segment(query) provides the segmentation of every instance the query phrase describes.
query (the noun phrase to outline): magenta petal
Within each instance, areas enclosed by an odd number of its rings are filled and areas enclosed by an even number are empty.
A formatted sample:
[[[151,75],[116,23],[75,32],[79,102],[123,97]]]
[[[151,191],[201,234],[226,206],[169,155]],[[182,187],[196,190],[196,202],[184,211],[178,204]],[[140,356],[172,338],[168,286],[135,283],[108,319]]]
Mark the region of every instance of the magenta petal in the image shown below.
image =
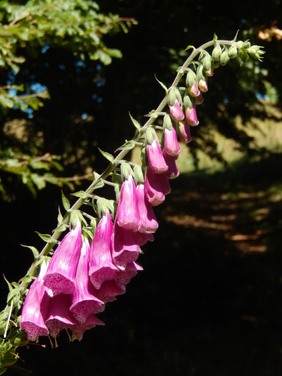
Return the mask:
[[[165,129],[164,132],[164,142],[163,151],[165,154],[177,157],[180,154],[181,150],[178,140],[177,135],[176,129],[172,127],[169,131],[169,129]]]
[[[155,216],[154,211],[151,205],[148,201],[145,195],[145,189],[144,184],[138,184],[136,189],[137,195],[139,213],[140,221],[140,225],[139,232],[146,233],[155,233],[158,228],[158,223]]]
[[[199,122],[197,115],[196,108],[195,104],[192,108],[188,107],[187,107],[185,111],[187,125],[188,123],[191,126],[196,126],[200,123]]]
[[[49,332],[52,337],[56,337],[62,329],[66,329],[71,327],[77,323],[74,319],[69,310],[71,302],[71,296],[68,294],[59,294],[50,299],[49,313],[46,319],[45,323],[48,328]]]
[[[43,277],[45,274],[47,268],[47,264],[43,264],[40,272],[38,277],[34,280],[29,289],[22,308],[21,319],[20,324],[20,328],[26,332],[27,338],[31,341],[36,341],[39,336],[47,336],[49,333],[47,326],[45,324],[44,319],[46,315],[48,310],[49,300],[50,299],[45,290],[45,287],[43,281]]]
[[[104,310],[104,303],[99,299],[92,294],[89,289],[89,278],[88,274],[89,270],[89,254],[90,248],[88,240],[84,237],[82,246],[80,258],[77,269],[76,278],[76,283],[75,290],[73,294],[72,303],[70,310],[75,318],[78,322],[82,323],[86,322],[88,316],[100,312]]]
[[[104,322],[102,321],[94,315],[90,315],[92,316],[88,316],[86,322],[77,324],[71,327],[72,339],[73,340],[77,340],[81,341],[83,339],[83,335],[85,331],[93,328],[98,325],[104,325]]]
[[[136,241],[136,237],[138,236],[138,232],[134,232],[130,230],[127,230],[119,226],[115,222],[114,229],[112,239],[112,255],[114,263],[119,267],[124,268],[129,262],[136,261],[140,253],[142,253],[141,249],[139,245]]]
[[[136,193],[136,188],[135,183],[132,176],[130,175],[127,180],[124,181],[121,187],[120,195],[119,197],[116,215],[116,220],[119,226],[130,230],[137,231],[140,225],[137,200]]]
[[[157,140],[153,140],[152,144],[147,144],[146,149],[148,164],[153,172],[159,174],[157,173],[162,173],[166,171],[168,168],[164,159],[162,150],[161,149],[159,142]]]
[[[170,114],[173,119],[177,121],[180,121],[184,119],[184,114],[181,106],[178,100],[175,100],[175,103],[169,107]]]
[[[96,289],[99,289],[104,281],[110,280],[114,279],[119,270],[113,262],[111,251],[111,241],[113,230],[113,224],[109,213],[106,213],[100,220],[97,227],[90,247],[89,266],[89,274],[90,280],[93,285]]]
[[[81,227],[78,223],[75,228],[69,231],[64,237],[58,246],[53,255],[49,264],[46,274],[44,278],[44,283],[46,287],[52,291],[52,295],[54,296],[60,293],[69,294],[73,293],[74,289],[76,271],[79,259],[82,242]]]
[[[185,122],[186,123],[179,123],[178,128],[179,137],[182,142],[186,144],[188,144],[192,139],[190,126],[189,124]]]
[[[168,166],[168,170],[166,173],[168,179],[174,179],[179,176],[180,173],[176,163],[176,158],[172,156],[164,154],[164,157]]]
[[[125,270],[120,271],[120,273],[116,280],[116,284],[121,287],[127,285],[131,280],[131,279],[137,275],[138,271],[142,271],[143,269],[140,265],[135,262],[130,262],[132,263],[128,263],[125,269]]]
[[[124,285],[117,286],[116,281],[114,280],[110,280],[102,283],[100,289],[96,290],[93,288],[94,289],[93,294],[94,294],[100,299],[106,303],[108,302],[112,302],[116,300],[116,296],[124,294],[126,290]]]
[[[167,177],[165,173],[161,174],[156,174],[149,168],[147,168],[146,173],[144,185],[145,187],[145,191],[146,197],[149,202],[152,206],[156,206],[162,203],[165,199],[165,195],[167,195],[171,191],[169,182]]]

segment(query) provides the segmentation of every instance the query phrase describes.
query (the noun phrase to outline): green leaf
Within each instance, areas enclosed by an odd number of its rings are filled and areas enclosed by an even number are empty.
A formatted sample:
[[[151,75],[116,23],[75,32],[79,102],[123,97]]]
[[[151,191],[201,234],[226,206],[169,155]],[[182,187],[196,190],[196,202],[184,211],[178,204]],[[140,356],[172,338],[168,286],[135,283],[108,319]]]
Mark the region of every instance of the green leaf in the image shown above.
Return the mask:
[[[51,239],[51,235],[49,234],[43,234],[37,231],[34,232],[41,238],[41,239],[47,243],[53,243],[53,241]]]
[[[135,119],[134,119],[130,113],[129,114],[130,118],[133,124],[138,131],[139,133],[141,129],[141,126],[139,122]]]
[[[27,248],[29,248],[32,252],[35,259],[38,257],[39,253],[39,251],[33,246],[23,245],[23,244],[20,246]]]
[[[64,194],[62,190],[61,194],[62,196],[62,201],[64,209],[67,211],[70,209],[70,203],[69,201]]]
[[[114,156],[109,153],[104,151],[99,148],[98,149],[103,156],[112,163],[114,160]]]

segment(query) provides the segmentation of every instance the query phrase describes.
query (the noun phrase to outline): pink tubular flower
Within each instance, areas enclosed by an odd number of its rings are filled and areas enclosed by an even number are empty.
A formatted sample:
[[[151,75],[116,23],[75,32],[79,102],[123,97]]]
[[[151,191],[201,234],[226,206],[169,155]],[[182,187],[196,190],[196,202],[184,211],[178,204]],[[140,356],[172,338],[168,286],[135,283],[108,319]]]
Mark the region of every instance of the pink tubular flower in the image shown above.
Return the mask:
[[[188,144],[192,139],[190,125],[185,122],[182,122],[178,124],[178,134],[180,139],[183,143]]]
[[[178,100],[176,99],[173,105],[170,105],[169,108],[170,114],[172,118],[176,121],[181,121],[183,120],[185,116],[181,106]]]
[[[130,174],[128,179],[123,182],[120,193],[116,214],[116,220],[119,226],[123,228],[128,230],[137,231],[140,225],[138,207],[136,192],[136,186],[132,176]]]
[[[43,262],[40,272],[38,276],[32,283],[29,289],[23,305],[20,324],[20,328],[26,332],[27,338],[31,341],[36,341],[39,336],[47,336],[49,333],[47,326],[45,324],[45,318],[48,312],[48,304],[50,299],[46,292],[45,287],[43,282],[43,278],[46,272],[47,264]]]
[[[70,328],[77,323],[71,314],[69,309],[71,302],[71,294],[58,294],[50,299],[50,303],[48,316],[46,318],[45,323],[48,328],[50,335],[55,338],[63,328],[64,329]]]
[[[113,224],[109,213],[105,213],[100,220],[97,227],[92,241],[90,246],[89,267],[89,274],[90,280],[93,286],[97,289],[99,289],[104,281],[116,279],[115,278],[119,270],[113,262],[111,251],[111,242],[113,231]]]
[[[138,206],[140,221],[140,225],[139,232],[144,233],[155,233],[158,228],[158,223],[155,216],[152,206],[149,203],[145,195],[145,188],[143,183],[137,185],[136,189],[137,195]]]
[[[176,159],[178,158],[165,154],[164,155],[165,159],[168,166],[168,170],[166,173],[167,178],[170,179],[174,179],[179,176],[180,173],[178,167],[176,163]]]
[[[126,291],[125,286],[117,286],[116,281],[114,280],[109,280],[102,283],[101,287],[97,290],[93,287],[95,296],[96,296],[100,299],[106,303],[108,302],[112,302],[116,300],[116,296],[124,294]]]
[[[89,315],[95,314],[104,310],[104,302],[103,302],[92,294],[89,289],[89,278],[88,274],[89,270],[89,260],[90,246],[88,240],[84,237],[82,246],[80,258],[77,269],[76,278],[76,284],[75,289],[72,300],[72,304],[70,310],[77,321],[81,323],[85,323]]]
[[[133,277],[137,275],[138,271],[142,271],[143,269],[140,265],[135,262],[130,262],[132,263],[128,263],[125,269],[126,270],[121,271],[116,281],[117,286],[123,287],[129,283]]]
[[[162,203],[165,199],[165,195],[167,195],[171,191],[169,182],[166,173],[160,174],[156,174],[149,168],[147,168],[146,173],[144,185],[146,198],[152,206],[156,206]]]
[[[188,123],[191,126],[196,126],[200,123],[199,122],[197,115],[196,108],[195,104],[192,108],[188,107],[187,107],[185,111],[187,125]]]
[[[70,294],[59,294],[50,299],[49,313],[45,321],[47,328],[48,326],[49,333],[52,337],[56,338],[61,330],[70,328],[77,323],[70,312],[71,296]]]
[[[146,149],[148,164],[152,171],[157,174],[165,172],[168,168],[168,167],[165,162],[161,148],[159,143],[155,138],[151,144],[147,144]]]
[[[96,326],[99,325],[104,325],[104,322],[102,321],[94,315],[90,315],[92,316],[88,316],[86,321],[84,323],[80,323],[76,324],[71,327],[72,339],[73,340],[77,340],[81,341],[83,339],[83,335],[85,331],[91,329]]]
[[[60,293],[69,294],[73,293],[75,288],[75,277],[81,249],[82,243],[81,227],[78,223],[73,230],[72,228],[64,237],[58,246],[53,255],[49,264],[46,274],[44,278],[44,283],[47,288],[51,291],[52,297]]]
[[[175,129],[175,128],[172,127],[171,129],[165,129],[164,132],[164,138],[163,153],[165,153],[165,154],[177,157],[180,153],[181,150],[180,147],[177,137],[177,133]]]
[[[128,230],[120,227],[115,221],[113,234],[112,239],[112,256],[115,264],[120,268],[124,269],[129,262],[136,261],[140,253],[142,253],[140,246],[137,241],[138,232],[133,232],[132,230]]]

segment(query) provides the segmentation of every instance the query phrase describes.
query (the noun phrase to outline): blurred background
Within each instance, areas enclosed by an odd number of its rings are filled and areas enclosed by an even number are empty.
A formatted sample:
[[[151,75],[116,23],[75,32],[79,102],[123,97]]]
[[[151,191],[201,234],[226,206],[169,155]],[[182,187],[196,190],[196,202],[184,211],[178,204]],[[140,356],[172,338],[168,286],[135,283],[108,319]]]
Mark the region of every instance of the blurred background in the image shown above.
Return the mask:
[[[131,281],[126,293],[108,306],[100,316],[106,325],[87,332],[82,342],[71,343],[63,334],[58,338],[59,348],[51,349],[48,339],[20,350],[21,360],[7,374],[22,375],[77,374],[107,376],[164,376],[168,375],[231,376],[279,376],[282,369],[282,273],[281,221],[282,203],[282,158],[281,63],[282,39],[281,0],[260,1],[210,2],[198,0],[161,1],[153,0],[108,0],[97,2],[86,0],[5,1],[0,3],[0,116],[1,126],[0,149],[1,249],[0,255],[1,273],[10,281],[16,281],[25,274],[32,260],[32,253],[21,245],[31,245],[41,249],[44,244],[35,232],[50,233],[56,227],[58,207],[61,203],[61,191],[67,196],[88,186],[95,171],[101,172],[107,164],[97,148],[112,152],[135,133],[128,113],[144,124],[146,113],[157,107],[163,96],[163,90],[156,78],[169,87],[177,69],[186,59],[188,45],[198,46],[212,39],[215,33],[219,39],[233,39],[238,31],[238,38],[265,47],[264,62],[249,62],[243,66],[233,59],[227,66],[219,68],[209,80],[209,91],[204,95],[205,101],[198,109],[199,127],[193,128],[192,141],[188,146],[183,145],[179,165],[181,176],[171,183],[172,191],[162,206],[155,208],[160,226],[153,243],[146,245],[140,263],[144,269]],[[7,286],[3,277],[0,281],[1,307],[6,305]]]

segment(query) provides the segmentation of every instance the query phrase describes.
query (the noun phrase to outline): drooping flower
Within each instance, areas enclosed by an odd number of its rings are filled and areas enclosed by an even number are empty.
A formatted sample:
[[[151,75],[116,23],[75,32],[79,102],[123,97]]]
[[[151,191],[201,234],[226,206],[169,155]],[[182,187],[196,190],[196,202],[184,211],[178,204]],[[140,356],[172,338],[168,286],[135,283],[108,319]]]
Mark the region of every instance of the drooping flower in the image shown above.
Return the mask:
[[[114,263],[120,268],[125,268],[127,264],[131,262],[136,261],[140,253],[142,253],[139,242],[137,240],[139,236],[139,232],[133,232],[132,230],[128,230],[121,227],[115,221],[114,228],[112,238],[112,255]]]
[[[128,230],[137,231],[140,225],[137,199],[136,192],[136,186],[131,174],[122,184],[120,192],[116,214],[116,221],[119,226],[123,228]]]
[[[179,176],[180,173],[177,165],[176,162],[177,157],[172,156],[170,155],[164,154],[164,157],[168,166],[168,170],[166,171],[166,175],[168,179],[174,179]]]
[[[77,321],[81,323],[85,323],[89,315],[95,314],[104,310],[104,302],[99,299],[94,295],[90,291],[89,286],[90,282],[89,277],[89,260],[90,246],[88,240],[85,238],[83,238],[81,253],[77,269],[76,276],[76,281],[75,288],[72,299],[72,305],[70,306],[70,310]]]
[[[84,323],[78,323],[72,326],[71,328],[71,332],[72,336],[71,336],[73,341],[76,340],[80,341],[83,339],[83,335],[85,331],[93,328],[98,325],[104,325],[104,322],[102,321],[94,315],[90,315]]]
[[[100,288],[103,282],[110,280],[114,280],[119,270],[113,261],[111,251],[111,245],[113,230],[113,224],[109,213],[105,213],[100,220],[97,227],[92,241],[90,246],[89,265],[89,274],[90,280],[93,285],[96,289]]]
[[[152,206],[156,206],[162,203],[165,199],[165,197],[171,190],[170,186],[166,173],[159,174],[155,174],[151,169],[147,167],[144,185],[146,198]]]
[[[48,263],[43,262],[41,266],[40,272],[37,278],[31,284],[23,304],[20,324],[20,328],[26,332],[27,338],[31,341],[36,341],[39,336],[46,336],[50,333],[45,323],[45,318],[48,312],[49,301],[50,299],[47,293],[43,282],[43,278],[46,272]]]
[[[199,123],[198,117],[197,116],[196,107],[194,104],[191,108],[189,107],[186,108],[185,113],[185,119],[188,125],[189,124],[191,126],[197,126]]]
[[[132,262],[127,264],[125,270],[120,271],[119,275],[116,280],[116,282],[117,286],[122,287],[126,286],[131,280],[132,278],[136,276],[138,272],[143,270],[142,266],[135,262]]]
[[[81,225],[78,222],[75,227],[72,229],[65,235],[56,249],[52,257],[47,270],[46,274],[44,278],[44,283],[47,288],[51,291],[52,296],[62,293],[67,294],[73,294],[75,287],[75,277],[81,249],[82,243]]]
[[[99,289],[95,289],[93,285],[93,294],[94,294],[101,300],[106,303],[108,302],[112,302],[116,300],[116,296],[124,294],[126,291],[125,285],[121,285],[117,286],[116,280],[108,280],[104,282],[103,282],[100,288]],[[118,277],[118,273],[116,277],[117,279]]]
[[[174,127],[170,128],[172,129],[167,129],[167,127],[164,131],[164,138],[163,153],[168,155],[175,156],[175,157],[179,156],[181,150],[177,137],[177,133]]]
[[[145,188],[143,183],[141,183],[137,185],[136,190],[137,194],[138,206],[140,221],[140,225],[139,232],[144,233],[155,233],[158,228],[158,223],[155,216],[154,211],[150,203],[149,203],[145,194]]]
[[[172,118],[176,121],[181,121],[183,120],[185,116],[181,106],[178,100],[176,98],[175,101],[173,105],[169,105],[169,111]]]
[[[180,139],[183,143],[188,144],[192,139],[190,126],[188,123],[184,122],[180,122],[177,127],[178,135]]]
[[[49,311],[45,321],[45,323],[49,331],[49,333],[52,337],[56,338],[61,330],[70,328],[77,323],[77,322],[72,315],[70,311],[71,299],[71,294],[63,294],[61,293],[56,295],[50,299]]]
[[[152,142],[153,143],[148,143],[146,146],[146,152],[148,164],[152,171],[157,174],[165,172],[168,168],[164,159],[163,154],[161,147],[159,143],[155,138]]]

